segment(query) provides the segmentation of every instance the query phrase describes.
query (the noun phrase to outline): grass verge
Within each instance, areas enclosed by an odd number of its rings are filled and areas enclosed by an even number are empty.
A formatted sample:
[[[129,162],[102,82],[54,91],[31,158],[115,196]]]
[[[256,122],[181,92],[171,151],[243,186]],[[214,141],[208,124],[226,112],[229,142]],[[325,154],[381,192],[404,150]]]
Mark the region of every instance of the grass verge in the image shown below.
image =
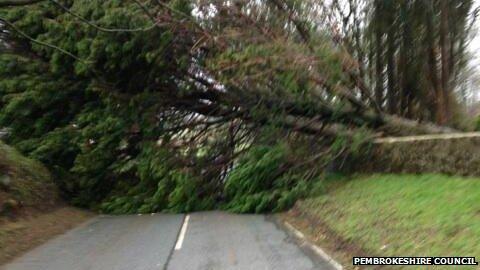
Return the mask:
[[[6,145],[0,141],[0,217],[4,214],[15,214],[14,212],[19,209],[33,207],[37,209],[48,209],[57,204],[59,200],[58,191],[51,178],[51,176],[47,169],[40,163],[23,156],[11,147]]]
[[[68,230],[90,218],[92,214],[85,211],[66,206],[61,200],[57,190],[47,169],[40,163],[22,156],[14,149],[0,142],[0,265],[5,263],[51,238]]]
[[[351,256],[356,255],[385,256],[474,256],[480,261],[480,178],[467,178],[439,175],[428,174],[424,175],[382,175],[358,176],[331,187],[325,195],[301,201],[284,217],[306,231],[320,243],[324,239],[333,244],[329,249],[340,254],[340,260],[351,265]]]

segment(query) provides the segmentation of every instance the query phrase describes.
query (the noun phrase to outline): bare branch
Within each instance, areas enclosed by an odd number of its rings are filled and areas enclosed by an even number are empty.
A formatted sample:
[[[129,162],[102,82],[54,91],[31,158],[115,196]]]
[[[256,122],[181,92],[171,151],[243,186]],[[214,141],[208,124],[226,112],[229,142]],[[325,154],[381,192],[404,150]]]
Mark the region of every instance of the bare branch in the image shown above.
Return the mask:
[[[0,8],[6,7],[19,6],[23,6],[30,5],[45,1],[46,0],[3,0],[5,1],[0,1]]]
[[[76,60],[86,64],[90,64],[92,62],[83,59],[66,50],[54,45],[35,39],[30,36],[18,28],[12,23],[2,18],[0,18],[0,22],[1,22],[9,27],[20,35],[34,43],[54,49],[61,52],[66,55],[70,56]]]
[[[154,16],[149,11],[139,0],[133,0],[144,12],[155,24],[156,20]]]

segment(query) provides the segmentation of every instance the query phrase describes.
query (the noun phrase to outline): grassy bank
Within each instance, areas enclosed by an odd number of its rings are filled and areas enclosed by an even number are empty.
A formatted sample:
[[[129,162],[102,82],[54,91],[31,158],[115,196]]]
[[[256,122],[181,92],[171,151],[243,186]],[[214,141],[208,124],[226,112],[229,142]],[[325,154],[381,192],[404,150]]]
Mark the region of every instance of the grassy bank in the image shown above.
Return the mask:
[[[0,142],[0,266],[21,254],[57,235],[89,219],[93,215],[85,211],[66,206],[60,199],[57,190],[47,169],[40,163],[23,156],[14,149]]]
[[[338,237],[370,254],[380,256],[475,256],[480,260],[480,178],[471,178],[451,177],[440,175],[374,175],[372,176],[362,176],[347,180],[330,188],[326,195],[299,202],[294,210],[309,217],[310,221],[318,220]]]
[[[24,157],[11,147],[6,145],[0,141],[0,214],[15,214],[9,212],[31,207],[39,209],[46,209],[56,205],[59,199],[58,192],[47,169],[38,162]]]

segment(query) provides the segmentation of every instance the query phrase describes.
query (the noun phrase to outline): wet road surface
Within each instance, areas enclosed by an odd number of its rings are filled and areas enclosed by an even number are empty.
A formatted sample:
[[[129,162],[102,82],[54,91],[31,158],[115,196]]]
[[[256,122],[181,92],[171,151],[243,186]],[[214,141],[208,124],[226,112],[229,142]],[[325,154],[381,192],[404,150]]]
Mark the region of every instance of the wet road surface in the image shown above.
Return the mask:
[[[162,214],[135,216],[104,216],[98,217],[77,228],[38,247],[0,269],[5,270],[148,270],[152,269],[177,270],[290,270],[332,269],[328,264],[305,254],[284,231],[277,227],[275,223],[261,215],[235,215],[219,212],[204,212],[185,215],[172,215]]]

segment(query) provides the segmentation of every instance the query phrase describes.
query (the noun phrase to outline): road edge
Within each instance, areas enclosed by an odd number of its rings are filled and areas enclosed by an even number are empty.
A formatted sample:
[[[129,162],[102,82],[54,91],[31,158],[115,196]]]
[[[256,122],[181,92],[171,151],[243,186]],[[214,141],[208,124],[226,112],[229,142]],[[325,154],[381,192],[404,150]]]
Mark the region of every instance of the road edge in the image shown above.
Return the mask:
[[[310,253],[315,255],[319,257],[325,261],[336,270],[344,270],[343,266],[332,257],[325,252],[324,250],[307,239],[304,234],[293,226],[293,225],[286,221],[284,221],[278,217],[273,217],[275,223],[279,226],[291,237],[295,239],[295,240],[301,248],[306,249]]]
[[[5,255],[8,251],[12,256],[0,256],[0,270],[29,253],[41,247],[49,242],[62,237],[70,232],[86,226],[98,219],[98,215],[92,212],[68,206],[62,206],[47,212],[40,212],[33,216],[16,218],[18,219],[7,223],[0,224],[0,231],[4,229],[2,226],[7,226],[10,224],[15,224],[19,225],[20,230],[26,230],[28,233],[23,233],[12,240],[16,245],[20,245],[22,247],[17,249],[10,247],[10,250],[6,249],[2,249],[2,243],[4,246],[9,245],[8,233],[10,232],[6,231],[5,232],[6,241],[0,243],[0,248]],[[61,225],[49,220],[53,218],[63,218],[64,220]],[[46,228],[34,233],[31,232],[33,227],[40,227]],[[25,236],[28,234],[30,237]]]

